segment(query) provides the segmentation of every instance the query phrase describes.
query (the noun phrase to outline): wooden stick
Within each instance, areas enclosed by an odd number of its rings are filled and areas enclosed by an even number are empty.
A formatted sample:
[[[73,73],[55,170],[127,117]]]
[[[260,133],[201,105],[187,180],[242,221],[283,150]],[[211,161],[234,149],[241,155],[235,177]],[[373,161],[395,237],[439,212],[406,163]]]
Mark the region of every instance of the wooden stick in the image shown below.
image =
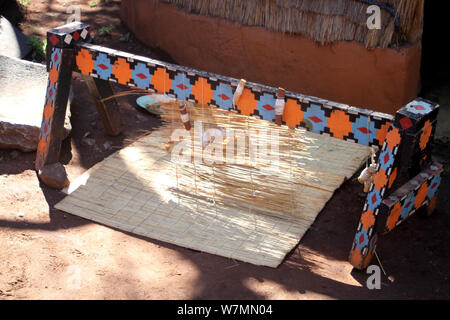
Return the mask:
[[[282,118],[285,105],[285,90],[282,88],[278,88],[277,97],[276,103],[275,104],[276,114],[275,123],[280,126],[282,123]]]
[[[108,135],[112,136],[116,136],[120,134],[122,130],[121,119],[119,107],[115,99],[102,100],[114,95],[109,83],[103,79],[94,78],[83,74],[83,78],[90,92],[95,104],[101,120],[103,124]]]

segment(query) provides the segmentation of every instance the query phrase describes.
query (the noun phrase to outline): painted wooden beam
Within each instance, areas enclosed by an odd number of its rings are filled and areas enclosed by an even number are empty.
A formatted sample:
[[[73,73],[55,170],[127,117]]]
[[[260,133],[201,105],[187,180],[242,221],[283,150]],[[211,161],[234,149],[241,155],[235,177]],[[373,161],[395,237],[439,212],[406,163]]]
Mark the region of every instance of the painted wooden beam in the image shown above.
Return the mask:
[[[36,170],[39,170],[43,165],[58,162],[61,144],[64,132],[64,123],[71,82],[72,72],[74,60],[74,54],[72,49],[66,48],[61,49],[54,47],[51,55],[51,59],[49,64],[50,68],[48,85],[45,99],[40,139],[38,144],[37,153],[35,164]]]
[[[387,192],[392,184],[391,176],[393,175],[399,147],[402,141],[402,136],[399,129],[391,125],[377,159],[377,170],[374,176],[374,180],[370,188],[366,198],[362,213],[353,242],[349,257],[350,263],[356,268],[362,270],[368,266],[372,259],[378,237],[377,232],[377,225],[380,221],[379,218],[380,205]]]
[[[441,182],[441,174],[443,170],[442,164],[434,162],[423,171],[382,201],[380,208],[380,216],[379,233],[386,233],[391,231],[397,226],[404,221],[414,213],[424,206],[432,204],[434,210],[434,203],[436,200],[436,195]]]
[[[203,71],[193,69],[92,44],[78,42],[75,46],[76,54],[76,65],[75,70],[82,74],[103,80],[118,83],[134,89],[139,89],[166,94],[170,97],[218,107],[227,110],[233,110],[232,100],[238,84],[240,80]],[[285,106],[282,118],[282,123],[291,127],[304,127],[314,132],[327,135],[365,145],[375,145],[381,147],[388,129],[395,117],[366,109],[357,108],[330,101],[293,92],[286,91],[285,98]],[[278,88],[271,87],[246,81],[245,87],[239,100],[236,104],[237,112],[270,121],[275,121],[275,112]]]

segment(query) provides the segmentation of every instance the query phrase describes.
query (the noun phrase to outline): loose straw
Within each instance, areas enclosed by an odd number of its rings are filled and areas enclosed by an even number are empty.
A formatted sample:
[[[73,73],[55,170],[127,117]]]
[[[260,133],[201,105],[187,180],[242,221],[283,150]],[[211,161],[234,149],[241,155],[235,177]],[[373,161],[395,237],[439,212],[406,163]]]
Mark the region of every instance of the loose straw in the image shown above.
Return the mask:
[[[123,91],[107,97],[99,100],[100,102],[104,102],[109,100],[112,99],[130,95],[137,95],[146,94],[150,94],[152,93],[148,90],[140,89],[132,89],[134,90],[129,90]],[[165,86],[165,81],[164,83],[164,88]]]

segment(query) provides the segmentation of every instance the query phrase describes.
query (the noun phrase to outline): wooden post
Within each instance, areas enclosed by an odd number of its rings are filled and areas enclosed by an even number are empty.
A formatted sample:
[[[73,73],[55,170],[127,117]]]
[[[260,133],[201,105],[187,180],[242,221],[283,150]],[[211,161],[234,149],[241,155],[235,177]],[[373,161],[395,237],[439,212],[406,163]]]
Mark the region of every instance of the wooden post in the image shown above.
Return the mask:
[[[90,38],[89,26],[79,22],[75,22],[68,25],[53,29],[47,32],[47,41],[49,45],[47,47],[47,67],[49,72],[47,89],[44,107],[40,138],[36,155],[35,167],[42,182],[52,187],[60,189],[68,185],[69,182],[64,168],[59,162],[60,149],[64,131],[64,123],[71,82],[72,71],[74,66],[74,56],[73,43],[80,41],[88,41]]]
[[[356,268],[361,270],[366,268],[369,264],[373,256],[378,236],[377,228],[380,206],[389,189],[390,181],[392,177],[393,169],[397,163],[396,158],[400,143],[402,142],[401,135],[398,128],[392,124],[387,133],[381,150],[378,156],[377,163],[377,170],[367,196],[357,230],[350,253],[349,258],[350,263]]]
[[[281,126],[282,122],[282,118],[285,105],[285,89],[281,88],[278,88],[277,97],[275,105],[275,110],[276,114],[275,121],[278,126]]]
[[[120,134],[122,129],[121,122],[121,118],[118,104],[114,98],[109,99],[105,101],[100,101],[105,98],[110,97],[114,94],[112,90],[108,81],[96,78],[91,77],[86,75],[82,75],[85,82],[88,88],[93,99],[102,122],[108,135],[115,136]]]
[[[52,176],[52,172],[45,169],[46,165],[58,163],[59,159],[60,150],[64,132],[64,123],[71,82],[71,77],[74,60],[73,49],[67,48],[53,48],[51,56],[50,69],[42,122],[41,127],[41,133],[37,151],[35,166],[42,181],[47,184],[58,189],[62,188],[68,184],[68,180],[62,165],[58,166],[52,166],[53,169],[58,168],[59,173],[57,174],[58,178]]]

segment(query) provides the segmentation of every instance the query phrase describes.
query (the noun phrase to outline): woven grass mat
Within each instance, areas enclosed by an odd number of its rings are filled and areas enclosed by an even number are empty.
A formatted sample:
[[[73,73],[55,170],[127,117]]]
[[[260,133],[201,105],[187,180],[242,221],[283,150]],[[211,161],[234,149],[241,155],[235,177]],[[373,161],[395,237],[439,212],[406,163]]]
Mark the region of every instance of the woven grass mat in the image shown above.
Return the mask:
[[[277,267],[283,260],[286,254],[294,248],[337,188],[357,171],[370,155],[370,148],[353,143],[313,133],[300,129],[280,128],[282,137],[289,136],[302,142],[293,146],[280,161],[281,171],[262,171],[256,167],[232,164],[217,166],[189,163],[182,164],[172,160],[167,148],[168,127],[163,126],[97,164],[72,183],[68,190],[69,195],[56,205],[57,209],[122,230],[185,247],[259,265]]]

